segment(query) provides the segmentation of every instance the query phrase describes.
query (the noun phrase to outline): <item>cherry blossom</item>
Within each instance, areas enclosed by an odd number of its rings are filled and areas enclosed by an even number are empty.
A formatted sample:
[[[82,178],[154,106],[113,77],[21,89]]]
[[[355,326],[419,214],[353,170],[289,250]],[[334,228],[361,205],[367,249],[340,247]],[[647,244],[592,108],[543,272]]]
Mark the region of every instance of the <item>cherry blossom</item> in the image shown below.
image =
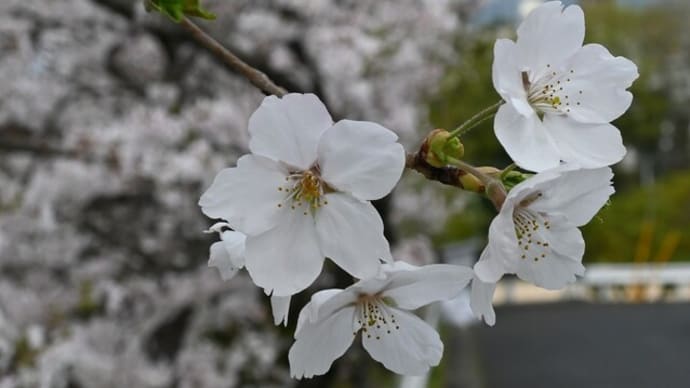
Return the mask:
[[[613,164],[621,160],[626,152],[619,130],[609,123],[629,109],[633,95],[626,90],[638,76],[637,65],[625,58],[612,56],[606,48],[597,44],[583,44],[585,29],[583,10],[578,6],[572,5],[564,8],[560,1],[551,1],[538,7],[528,15],[518,29],[516,42],[506,39],[497,39],[494,48],[493,77],[494,87],[506,102],[498,110],[494,125],[496,136],[512,159],[521,167],[533,171],[540,171],[559,166],[560,161],[575,162],[586,168],[597,168]]]
[[[417,267],[401,262],[382,265],[381,276],[360,281],[345,289],[328,289],[315,293],[299,315],[294,343],[289,352],[291,375],[296,378],[309,377],[325,373],[334,361],[345,353],[359,332],[365,349],[372,357],[393,372],[408,375],[418,375],[427,371],[429,367],[438,365],[443,354],[443,345],[437,332],[425,322],[407,310],[413,310],[436,301],[446,300],[457,296],[472,278],[472,270],[466,267],[440,264]]]
[[[246,234],[246,266],[254,283],[277,296],[293,295],[309,286],[320,273],[324,257],[328,257],[347,272],[358,278],[375,276],[381,260],[390,260],[389,245],[383,235],[383,222],[370,201],[381,198],[391,191],[401,176],[405,161],[405,153],[393,132],[375,123],[360,121],[342,120],[334,124],[324,105],[313,94],[289,94],[281,98],[268,96],[249,120],[250,147],[251,153],[240,158],[236,167],[222,170],[198,202],[207,216],[226,220],[232,228]]]
[[[514,187],[507,196],[498,215],[493,220],[489,229],[489,241],[474,269],[479,279],[484,282],[496,283],[505,273],[514,273],[521,279],[547,289],[558,289],[575,280],[575,275],[583,275],[584,268],[581,262],[585,247],[585,243],[578,228],[591,220],[614,192],[611,182],[613,174],[610,168],[571,170],[572,166],[564,166],[542,172]]]

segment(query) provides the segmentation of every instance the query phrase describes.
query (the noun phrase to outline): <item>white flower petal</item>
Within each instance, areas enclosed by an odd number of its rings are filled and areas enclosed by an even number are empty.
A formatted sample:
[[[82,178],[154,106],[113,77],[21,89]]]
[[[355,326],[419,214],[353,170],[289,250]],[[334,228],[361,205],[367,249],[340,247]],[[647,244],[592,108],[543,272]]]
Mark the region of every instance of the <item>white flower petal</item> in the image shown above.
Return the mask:
[[[507,256],[497,253],[501,251],[495,246],[489,243],[482,252],[480,258],[475,265],[474,268],[476,276],[485,282],[496,282],[501,279],[502,276],[508,273],[512,273],[513,265],[511,260],[512,256]],[[517,250],[517,245],[514,246]]]
[[[568,257],[554,252],[545,258],[535,261],[530,258],[516,262],[516,275],[521,279],[543,288],[554,290],[562,288],[576,280],[575,275],[584,276],[585,267],[579,261],[575,261]]]
[[[381,269],[383,273],[387,275],[397,273],[401,271],[414,271],[419,269],[420,267],[401,260],[394,260],[381,265]]]
[[[475,264],[474,269],[477,276],[484,282],[497,282],[504,274],[513,272],[513,266],[514,260],[517,255],[518,243],[513,220],[513,205],[510,201],[506,201],[498,215],[494,219],[489,228],[489,238],[488,244],[481,254],[479,261]]]
[[[523,70],[528,70],[529,79],[532,83],[548,70],[546,65],[557,66],[574,54],[582,46],[585,32],[584,15],[582,9],[574,4],[563,9],[561,2],[554,1],[545,3],[532,11],[525,19],[517,30],[517,51],[519,55],[517,60]]]
[[[512,41],[508,39],[497,39],[494,46],[494,60],[492,66],[492,78],[495,89],[502,97],[506,102],[512,99],[523,100],[527,105],[527,96],[522,79],[521,70],[517,65],[516,59],[517,57],[517,51],[516,44]],[[533,110],[528,105],[528,109]]]
[[[390,274],[390,282],[382,294],[383,298],[391,298],[397,307],[408,310],[413,310],[434,302],[454,298],[465,288],[473,276],[473,271],[467,267],[443,264],[422,266],[414,270],[403,270]]]
[[[318,146],[319,164],[322,178],[330,185],[338,190],[347,192],[362,200],[373,200],[378,199],[388,194],[399,180],[405,165],[405,153],[403,148],[397,141],[397,135],[391,131],[375,123],[362,121],[341,120],[323,134]]]
[[[490,282],[484,282],[475,276],[472,281],[471,289],[470,306],[475,316],[479,319],[483,319],[486,324],[490,326],[494,325],[496,321],[496,315],[492,303],[494,292],[496,287],[496,283]]]
[[[597,44],[588,44],[581,48],[569,61],[567,68],[569,72],[567,82],[562,82],[563,90],[561,95],[568,96],[567,100],[561,97],[561,100],[570,102],[568,116],[578,121],[585,123],[607,123],[621,116],[630,106],[633,98],[631,93],[626,91],[639,76],[636,64],[623,57],[613,57],[607,49]]]
[[[585,242],[579,229],[574,225],[562,217],[551,217],[552,222],[549,230],[540,230],[543,234],[544,238],[548,241],[552,250],[561,255],[569,258],[580,263],[585,251]]]
[[[521,258],[516,259],[514,266],[516,275],[521,279],[543,288],[552,289],[559,289],[576,280],[575,275],[584,275],[584,268],[581,262],[585,247],[585,243],[579,230],[562,216],[551,216],[547,218],[550,223],[548,228],[543,226],[542,222],[538,221],[541,227],[531,231],[531,243],[528,250],[521,250],[515,253],[515,258],[519,253]],[[537,244],[537,242],[546,243],[547,246]]]
[[[388,316],[394,316],[395,322],[384,325],[379,329],[374,326],[369,326],[366,332],[362,332],[363,345],[372,358],[380,362],[388,369],[396,373],[406,375],[422,375],[432,366],[438,365],[441,359],[443,351],[443,345],[437,332],[425,322],[416,316],[408,312],[390,307],[384,307]]]
[[[246,243],[246,267],[255,284],[276,296],[289,296],[304,290],[317,278],[322,268],[324,256],[320,249],[313,217],[309,215],[305,215],[298,209],[294,211],[285,208],[281,213],[281,222],[274,228],[257,236],[248,237]]]
[[[509,102],[501,106],[496,114],[494,125],[495,133],[499,141],[515,163],[524,169],[532,171],[541,171],[558,166],[560,162],[560,156],[557,149],[551,141],[547,132],[540,119],[536,114],[526,117],[519,113]]]
[[[362,280],[347,288],[352,292],[359,295],[367,294],[370,295],[375,295],[380,293],[389,283],[389,276],[383,271],[383,267],[375,276]],[[388,264],[384,264],[383,266]]]
[[[224,169],[218,173],[212,184],[201,197],[199,204],[206,215],[211,218],[223,218],[235,229],[249,235],[261,233],[276,225],[279,210],[277,205],[283,201],[285,194],[276,190],[284,181],[287,172],[278,164],[268,159],[250,154],[239,158],[237,167]]]
[[[355,306],[350,306],[341,309],[322,320],[314,322],[304,319],[302,328],[297,336],[295,342],[289,350],[290,375],[298,379],[307,378],[326,373],[330,368],[334,360],[342,356],[352,343],[356,332],[353,328],[355,312]]]
[[[287,326],[288,320],[290,301],[291,303],[291,296],[282,297],[278,296],[271,296],[270,300],[271,304],[273,319],[274,317],[274,323],[276,326],[281,324],[281,321],[285,327]]]
[[[299,313],[297,325],[294,335],[298,336],[305,322],[313,322],[324,319],[329,315],[333,314],[337,310],[345,306],[348,303],[338,304],[336,308],[331,309],[327,307],[321,315],[321,308],[325,303],[330,302],[328,306],[333,306],[332,299],[343,294],[343,289],[325,289],[312,294],[309,304],[308,302]]]
[[[553,186],[552,181],[558,178],[566,171],[569,171],[565,168],[580,168],[579,166],[571,164],[561,164],[560,166],[552,169],[542,171],[528,178],[511,189],[508,194],[506,201],[507,201],[513,204],[518,204],[525,199],[533,196],[546,188]]]
[[[613,174],[609,167],[588,170],[582,169],[561,172],[559,177],[552,180],[547,180],[536,185],[533,190],[543,194],[529,206],[534,211],[563,214],[572,223],[576,226],[581,226],[589,222],[605,204],[614,192],[611,182]],[[540,174],[528,180],[528,181],[539,177]]]
[[[214,267],[218,269],[223,280],[228,280],[234,277],[241,267],[235,266],[231,260],[228,252],[221,241],[212,244],[210,248],[210,258],[208,262],[208,267]]]
[[[616,127],[608,123],[598,124],[588,124],[580,123],[562,115],[555,115],[547,114],[544,119],[543,125],[550,134],[553,141],[560,151],[561,159],[569,163],[574,163],[584,168],[597,168],[614,164],[622,160],[626,153],[620,132]]]
[[[264,156],[275,160],[284,162],[294,167],[304,170],[308,169],[317,159],[317,145],[322,133],[333,124],[332,119],[323,103],[314,94],[300,94],[292,93],[279,98],[275,96],[269,96],[264,99],[261,105],[252,115],[249,120],[250,143],[249,147],[252,153]]]
[[[241,268],[245,266],[245,249],[246,235],[236,231],[227,230],[221,233],[222,242],[234,267]]]
[[[383,222],[380,216],[371,203],[361,201],[343,193],[331,193],[326,195],[325,199],[327,203],[317,210],[315,218],[319,237],[323,253],[343,269],[357,278],[368,278],[376,275],[380,266],[379,259],[390,260],[390,249],[388,243],[383,234]]]
[[[351,286],[344,290],[337,290],[340,292],[329,292],[337,289],[326,290],[317,292],[313,295],[309,304],[310,307],[306,316],[311,322],[322,320],[326,317],[333,314],[337,311],[349,305],[354,305],[357,301],[360,295],[360,294],[355,291],[355,287]],[[298,323],[298,329],[295,336],[299,330],[299,321]]]

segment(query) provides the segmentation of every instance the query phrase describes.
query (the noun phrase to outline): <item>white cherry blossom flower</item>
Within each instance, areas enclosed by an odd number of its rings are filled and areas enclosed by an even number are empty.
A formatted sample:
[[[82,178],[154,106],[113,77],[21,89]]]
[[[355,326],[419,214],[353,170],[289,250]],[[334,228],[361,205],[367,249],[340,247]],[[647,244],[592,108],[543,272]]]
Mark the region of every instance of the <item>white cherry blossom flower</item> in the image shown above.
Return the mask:
[[[498,39],[494,47],[493,80],[495,88],[506,102],[498,110],[494,125],[496,136],[512,159],[521,167],[533,171],[541,171],[558,166],[560,161],[575,162],[586,168],[597,168],[613,164],[621,160],[626,153],[619,130],[609,123],[629,109],[633,95],[626,90],[638,76],[637,65],[625,58],[612,56],[606,48],[597,44],[583,45],[585,29],[583,10],[575,4],[564,8],[560,1],[552,1],[539,6],[527,16],[518,29],[516,42],[506,39]]]
[[[393,372],[408,375],[419,375],[427,371],[429,367],[438,365],[443,354],[443,345],[437,332],[425,322],[406,310],[413,310],[436,301],[446,300],[457,296],[472,278],[473,272],[467,267],[440,264],[417,267],[401,262],[382,265],[381,276],[361,281],[345,289],[329,289],[315,293],[299,315],[294,343],[289,352],[291,375],[298,378],[324,374],[335,360],[344,354],[360,331],[364,347],[371,356]]]
[[[220,236],[222,240],[212,244],[210,250],[210,258],[208,262],[208,266],[218,268],[222,279],[227,281],[234,277],[240,269],[244,268],[245,258],[245,247],[246,235],[236,231],[228,230],[229,226],[227,223],[220,222],[213,225],[207,232],[217,232]],[[291,297],[270,296],[271,306],[275,325],[283,324],[287,327],[289,308]]]
[[[389,246],[383,235],[383,222],[370,201],[381,198],[390,192],[401,176],[405,161],[404,149],[397,142],[397,135],[382,126],[370,122],[343,120],[334,124],[325,107],[316,96],[309,94],[289,94],[281,98],[268,96],[249,120],[250,154],[240,158],[236,167],[222,170],[198,203],[207,217],[225,219],[235,229],[246,234],[246,266],[254,283],[277,296],[288,296],[303,290],[312,283],[321,271],[324,257],[328,257],[347,272],[358,278],[372,277],[377,273],[381,260],[391,260]]]
[[[482,282],[496,283],[505,273],[514,273],[521,279],[547,289],[558,289],[575,280],[575,275],[583,275],[584,268],[581,262],[585,247],[584,241],[578,227],[587,223],[607,201],[614,190],[611,184],[613,174],[610,168],[569,170],[570,166],[562,167],[542,172],[516,186],[509,192],[501,209],[490,225],[488,244],[474,268],[476,274]]]

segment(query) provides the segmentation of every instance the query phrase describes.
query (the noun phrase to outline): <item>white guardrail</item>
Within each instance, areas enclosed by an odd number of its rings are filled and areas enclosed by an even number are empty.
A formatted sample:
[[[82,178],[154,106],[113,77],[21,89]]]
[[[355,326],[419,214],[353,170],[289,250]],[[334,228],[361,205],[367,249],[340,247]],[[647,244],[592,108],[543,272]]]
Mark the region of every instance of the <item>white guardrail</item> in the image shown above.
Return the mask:
[[[637,284],[658,284],[680,286],[690,286],[690,263],[678,263],[646,264],[592,264],[588,265],[585,275],[579,282],[594,286],[630,285]]]
[[[682,263],[669,263],[659,264],[655,263],[633,264],[588,264],[585,276],[564,289],[552,291],[542,289],[513,278],[504,279],[499,283],[494,298],[494,305],[551,302],[570,300],[581,300],[593,302],[605,302],[638,303],[664,301],[669,302],[685,302],[690,301],[690,264]]]

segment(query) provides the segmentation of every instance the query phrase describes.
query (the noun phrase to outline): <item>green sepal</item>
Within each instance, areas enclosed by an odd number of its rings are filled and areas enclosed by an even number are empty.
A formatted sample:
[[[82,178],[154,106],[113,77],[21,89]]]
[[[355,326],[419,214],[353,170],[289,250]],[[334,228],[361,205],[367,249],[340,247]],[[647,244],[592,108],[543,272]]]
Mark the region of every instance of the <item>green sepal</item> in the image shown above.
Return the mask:
[[[533,176],[535,174],[530,174],[524,173],[517,171],[509,171],[509,172],[500,176],[501,181],[506,189],[506,190],[510,191],[515,186]]]
[[[147,11],[157,11],[169,17],[174,21],[179,23],[183,18],[185,16],[197,17],[208,20],[214,20],[216,15],[202,8],[200,4],[200,0],[145,0],[145,6]]]

